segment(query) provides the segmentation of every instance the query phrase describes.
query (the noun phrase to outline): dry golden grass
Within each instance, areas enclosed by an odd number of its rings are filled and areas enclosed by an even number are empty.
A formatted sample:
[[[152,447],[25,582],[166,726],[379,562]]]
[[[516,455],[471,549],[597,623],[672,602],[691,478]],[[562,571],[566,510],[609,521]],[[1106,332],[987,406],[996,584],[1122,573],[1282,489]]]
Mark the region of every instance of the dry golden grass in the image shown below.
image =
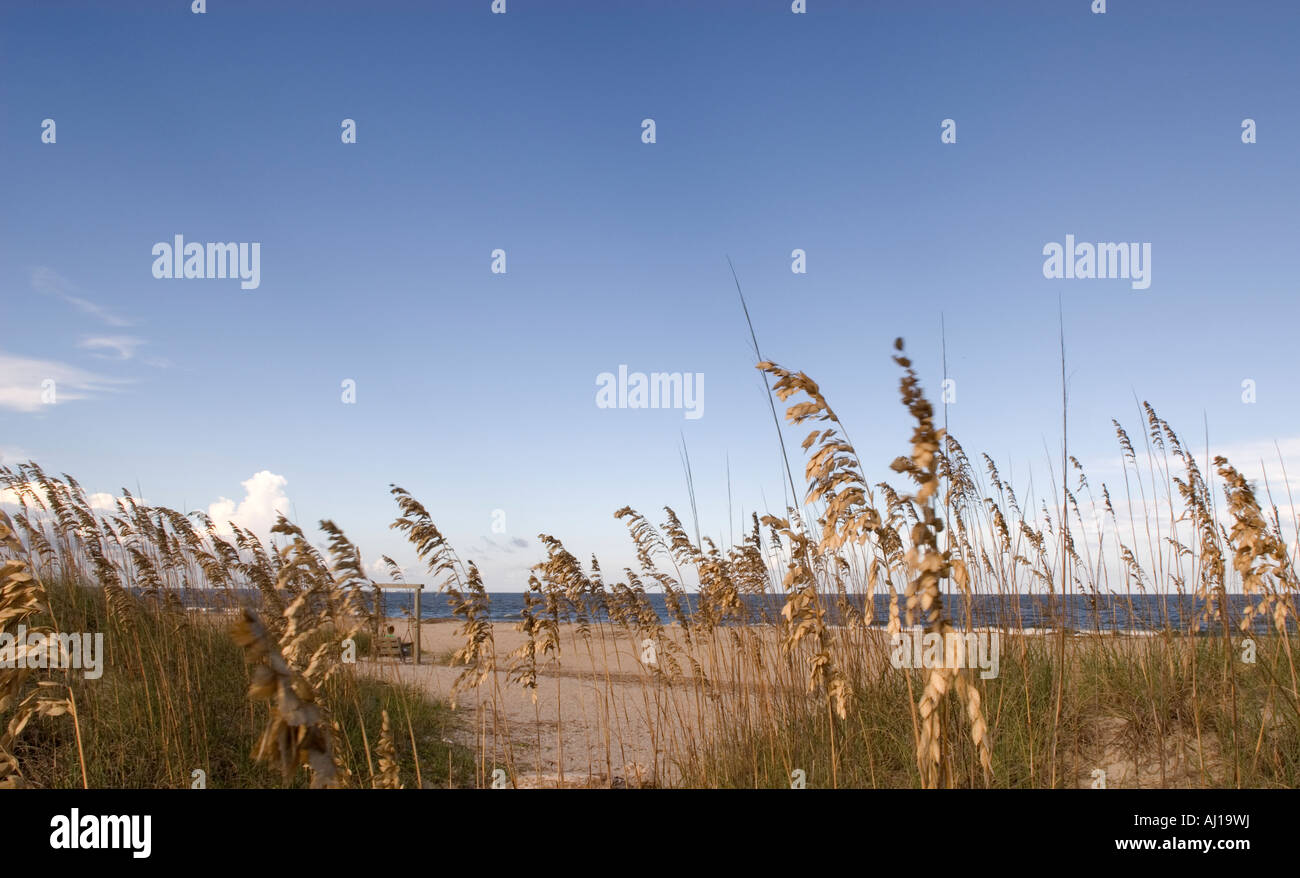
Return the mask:
[[[14,749],[19,736],[34,717],[58,717],[70,712],[75,719],[75,702],[67,689],[55,680],[41,680],[24,696],[24,691],[34,670],[27,659],[35,657],[32,646],[26,642],[16,642],[0,656],[5,661],[0,666],[0,718],[8,711],[13,711],[0,736],[0,789],[24,786],[23,776]],[[7,559],[0,568],[0,633],[13,632],[21,624],[29,633],[48,638],[57,633],[53,628],[35,625],[27,628],[26,624],[34,615],[47,610],[44,590],[23,558]],[[19,554],[23,548],[14,531],[10,517],[0,510],[0,547]],[[61,640],[49,641],[61,649]]]

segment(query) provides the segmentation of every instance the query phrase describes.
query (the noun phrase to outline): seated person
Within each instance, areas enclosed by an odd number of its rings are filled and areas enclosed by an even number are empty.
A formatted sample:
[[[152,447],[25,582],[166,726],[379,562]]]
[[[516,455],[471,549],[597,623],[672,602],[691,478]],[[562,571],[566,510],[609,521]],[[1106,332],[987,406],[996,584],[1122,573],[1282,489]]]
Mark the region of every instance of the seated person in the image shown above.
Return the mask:
[[[399,653],[403,659],[410,655],[412,644],[408,641],[398,640],[399,648]],[[387,636],[397,639],[395,631],[395,626],[389,625],[387,629]]]

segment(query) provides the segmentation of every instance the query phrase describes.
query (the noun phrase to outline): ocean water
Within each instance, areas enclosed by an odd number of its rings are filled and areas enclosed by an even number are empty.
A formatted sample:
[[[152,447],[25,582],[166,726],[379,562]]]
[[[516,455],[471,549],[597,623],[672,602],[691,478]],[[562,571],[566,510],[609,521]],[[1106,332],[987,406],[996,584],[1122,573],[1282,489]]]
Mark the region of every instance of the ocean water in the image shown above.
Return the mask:
[[[994,626],[1024,629],[1061,627],[1063,616],[1066,629],[1084,631],[1155,631],[1165,629],[1186,630],[1203,609],[1202,602],[1185,595],[1113,594],[1096,596],[1072,595],[1063,604],[1059,597],[1040,595],[976,595],[971,606],[972,626]],[[778,623],[784,600],[781,595],[742,595],[751,623]],[[490,592],[489,619],[500,622],[513,622],[521,619],[525,593],[517,592]],[[421,598],[421,618],[428,620],[455,618],[445,595],[426,591]],[[413,594],[404,590],[384,593],[384,612],[391,617],[409,616],[413,609]],[[966,621],[966,604],[961,594],[944,596],[949,618],[962,628]],[[888,619],[889,596],[876,595],[869,621],[883,627]],[[229,605],[232,597],[214,593],[203,595],[190,591],[185,602],[192,604]],[[665,624],[673,621],[661,593],[649,593],[646,598]],[[1229,595],[1234,632],[1248,602],[1244,595]],[[834,626],[842,621],[835,601],[827,601],[826,621]],[[861,596],[850,596],[849,601],[861,614],[866,601]],[[1256,618],[1252,629],[1262,633],[1270,624],[1266,618]],[[240,599],[256,604],[259,598],[257,591],[245,590]],[[690,613],[696,605],[697,596],[687,593],[685,602]],[[1218,630],[1218,625],[1203,630]]]

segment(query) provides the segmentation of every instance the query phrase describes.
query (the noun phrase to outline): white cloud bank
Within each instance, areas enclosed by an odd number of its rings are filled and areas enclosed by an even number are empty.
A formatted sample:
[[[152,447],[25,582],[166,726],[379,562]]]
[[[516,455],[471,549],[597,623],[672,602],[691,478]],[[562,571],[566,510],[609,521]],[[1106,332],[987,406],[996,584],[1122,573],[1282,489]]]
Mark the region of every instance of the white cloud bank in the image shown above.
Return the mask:
[[[220,532],[228,534],[230,521],[252,531],[260,537],[267,536],[279,513],[289,517],[291,507],[289,499],[284,491],[288,481],[285,477],[263,469],[241,483],[246,495],[239,502],[223,497],[208,506],[208,514]]]

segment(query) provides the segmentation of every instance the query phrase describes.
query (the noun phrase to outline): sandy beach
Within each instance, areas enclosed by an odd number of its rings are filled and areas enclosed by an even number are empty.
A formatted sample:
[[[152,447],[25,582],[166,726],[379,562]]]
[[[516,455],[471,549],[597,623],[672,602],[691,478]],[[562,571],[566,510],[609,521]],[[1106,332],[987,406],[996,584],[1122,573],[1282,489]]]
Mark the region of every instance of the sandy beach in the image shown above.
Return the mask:
[[[561,654],[558,666],[538,654],[536,688],[531,691],[511,679],[509,654],[528,641],[511,622],[492,624],[498,668],[494,678],[456,694],[456,710],[464,715],[461,744],[496,754],[502,765],[513,759],[511,774],[517,786],[653,786],[672,783],[676,774],[667,758],[672,746],[708,735],[711,711],[697,709],[696,700],[721,686],[734,688],[723,668],[726,643],[712,644],[698,632],[690,652],[698,667],[685,658],[686,644],[680,626],[664,626],[663,637],[682,650],[673,668],[661,654],[651,656],[643,643],[614,625],[591,625],[585,639],[574,624],[560,625]],[[453,701],[453,685],[465,667],[449,665],[453,654],[464,644],[455,620],[426,620],[421,626],[422,663],[366,660],[359,663],[367,672],[415,685],[439,700]],[[779,649],[776,629],[749,627],[747,635]],[[389,619],[403,641],[412,637],[409,619]],[[711,682],[697,686],[691,674],[701,675]]]

